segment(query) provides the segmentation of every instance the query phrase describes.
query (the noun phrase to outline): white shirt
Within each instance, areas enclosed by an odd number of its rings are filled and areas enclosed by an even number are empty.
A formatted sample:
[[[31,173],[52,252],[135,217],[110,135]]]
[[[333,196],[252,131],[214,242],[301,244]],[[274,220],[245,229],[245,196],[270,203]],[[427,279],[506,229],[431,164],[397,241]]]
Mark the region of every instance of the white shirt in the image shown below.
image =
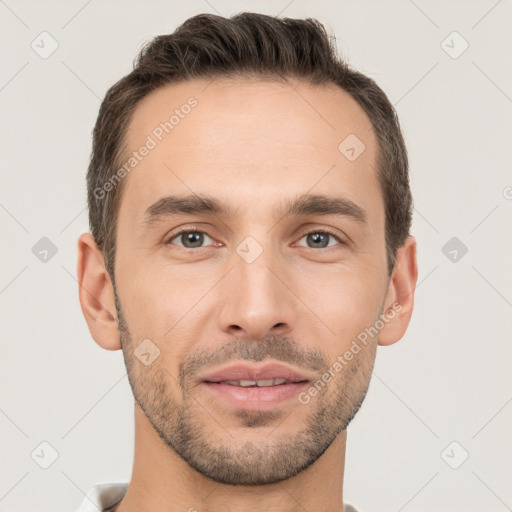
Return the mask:
[[[124,496],[128,488],[128,483],[116,482],[112,482],[108,483],[99,483],[93,486],[86,494],[76,512],[96,512],[105,510],[117,504]]]
[[[94,512],[103,511],[117,504],[124,496],[128,487],[128,483],[115,482],[117,483],[100,483],[93,486],[87,493],[76,512]],[[345,512],[359,512],[353,505],[345,504]]]

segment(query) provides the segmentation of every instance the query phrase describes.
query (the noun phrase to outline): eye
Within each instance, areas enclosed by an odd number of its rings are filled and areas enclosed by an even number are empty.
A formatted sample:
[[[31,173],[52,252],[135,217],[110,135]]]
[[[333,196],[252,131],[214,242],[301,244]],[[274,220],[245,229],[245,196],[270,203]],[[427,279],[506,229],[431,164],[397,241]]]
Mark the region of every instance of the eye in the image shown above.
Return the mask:
[[[206,237],[213,241],[213,240],[207,233],[194,229],[184,229],[174,234],[167,240],[166,244],[171,244],[175,239],[182,243],[173,243],[185,249],[198,249],[204,247],[205,237]],[[309,248],[318,249],[322,249],[335,246],[337,244],[329,244],[329,241],[336,240],[341,245],[345,245],[345,242],[332,232],[324,229],[318,229],[304,234],[300,240],[305,238]]]
[[[308,248],[319,249],[317,248],[324,249],[322,248],[333,247],[328,245],[329,242],[329,238],[333,238],[338,241],[340,245],[345,245],[345,242],[336,235],[327,230],[315,230],[308,233],[304,234],[300,240],[306,237],[307,243],[313,244]]]
[[[186,249],[191,249],[202,248],[202,245],[205,239],[205,236],[211,240],[212,240],[210,236],[205,233],[198,230],[191,229],[187,229],[178,232],[168,239],[167,244],[171,243],[171,242],[176,239],[183,243],[181,244],[174,244],[182,247]]]

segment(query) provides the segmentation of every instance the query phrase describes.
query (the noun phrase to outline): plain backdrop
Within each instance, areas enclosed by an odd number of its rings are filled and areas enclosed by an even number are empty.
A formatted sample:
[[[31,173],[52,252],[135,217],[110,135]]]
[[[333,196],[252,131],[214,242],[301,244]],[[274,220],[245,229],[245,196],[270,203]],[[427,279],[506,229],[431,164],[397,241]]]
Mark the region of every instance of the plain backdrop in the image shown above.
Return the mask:
[[[397,108],[409,152],[412,186],[415,202],[413,231],[418,243],[419,276],[414,314],[406,336],[393,347],[380,347],[367,399],[349,428],[344,497],[365,511],[511,511],[512,423],[511,321],[512,317],[511,218],[512,4],[510,0],[436,1],[299,1],[127,1],[73,0],[67,2],[0,0],[1,187],[0,192],[1,257],[0,274],[1,338],[0,377],[0,511],[74,511],[91,485],[101,482],[130,481],[133,453],[133,401],[121,352],[104,351],[92,339],[80,310],[76,277],[77,237],[88,229],[85,174],[91,147],[91,133],[105,90],[129,71],[142,44],[159,34],[169,33],[190,16],[206,11],[227,16],[245,10],[289,17],[316,17],[334,34],[343,56],[354,66],[377,81]]]

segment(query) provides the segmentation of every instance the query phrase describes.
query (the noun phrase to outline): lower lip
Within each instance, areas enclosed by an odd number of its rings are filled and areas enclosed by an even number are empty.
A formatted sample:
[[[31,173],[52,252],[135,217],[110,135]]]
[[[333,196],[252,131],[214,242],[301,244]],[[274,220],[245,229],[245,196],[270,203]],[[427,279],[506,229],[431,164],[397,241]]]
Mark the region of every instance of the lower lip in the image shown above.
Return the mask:
[[[273,408],[283,402],[297,396],[300,391],[309,384],[308,382],[290,383],[273,386],[261,387],[244,387],[220,383],[203,382],[202,384],[214,395],[224,400],[234,406],[248,410],[261,410]]]

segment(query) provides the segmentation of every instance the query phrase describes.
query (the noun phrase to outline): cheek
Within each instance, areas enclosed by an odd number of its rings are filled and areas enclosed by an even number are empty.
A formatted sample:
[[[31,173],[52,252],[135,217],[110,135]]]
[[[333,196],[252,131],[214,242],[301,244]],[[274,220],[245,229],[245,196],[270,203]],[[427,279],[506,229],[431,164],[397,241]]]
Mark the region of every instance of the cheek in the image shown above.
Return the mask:
[[[191,332],[191,326],[195,325],[194,314],[201,312],[201,299],[214,285],[217,279],[212,270],[207,271],[202,267],[193,265],[187,266],[176,266],[166,265],[152,266],[146,262],[132,263],[119,285],[123,311],[128,320],[130,328],[140,336],[158,339],[170,338],[178,339],[186,332]]]
[[[382,302],[384,298],[384,284],[378,276],[363,273],[341,272],[334,272],[328,277],[316,279],[303,289],[301,296],[303,300],[319,318],[325,331],[333,336],[327,336],[331,340],[328,351],[332,354],[337,353],[346,346],[350,345],[351,341],[367,328],[373,325],[378,318]]]

